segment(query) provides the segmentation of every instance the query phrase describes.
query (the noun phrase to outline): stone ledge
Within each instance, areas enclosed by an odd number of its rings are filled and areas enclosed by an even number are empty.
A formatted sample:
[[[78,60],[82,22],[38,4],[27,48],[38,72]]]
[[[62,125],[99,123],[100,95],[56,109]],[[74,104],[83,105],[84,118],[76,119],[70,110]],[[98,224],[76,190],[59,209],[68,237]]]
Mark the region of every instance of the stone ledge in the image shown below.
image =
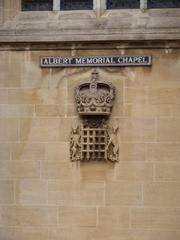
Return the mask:
[[[129,40],[180,40],[180,9],[172,9],[164,10],[160,9],[142,11],[141,9],[135,10],[108,10],[104,12],[101,17],[96,17],[95,11],[68,11],[60,12],[62,11],[54,12],[21,12],[12,20],[7,21],[0,25],[0,42],[43,42],[88,41],[106,41]]]
[[[128,41],[124,40],[126,41],[105,41],[93,42],[89,41],[85,42],[35,42],[8,42],[0,43],[0,51],[22,51],[26,50],[27,51],[31,50],[35,51],[46,50],[72,50],[104,50],[104,49],[108,50],[112,50],[116,49],[120,51],[125,49],[176,49],[180,49],[180,41],[178,40],[172,40],[152,41],[146,40],[142,42],[142,40],[136,41]]]

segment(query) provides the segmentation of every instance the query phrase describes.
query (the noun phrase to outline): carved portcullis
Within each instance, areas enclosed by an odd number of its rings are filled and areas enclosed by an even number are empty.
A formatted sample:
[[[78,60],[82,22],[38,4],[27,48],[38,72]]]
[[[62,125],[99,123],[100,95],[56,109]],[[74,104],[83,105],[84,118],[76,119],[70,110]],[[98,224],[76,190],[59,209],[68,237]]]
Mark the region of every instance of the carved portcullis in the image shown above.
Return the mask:
[[[118,161],[119,151],[118,142],[117,138],[118,128],[110,127],[108,125],[108,119],[111,114],[115,97],[115,88],[111,83],[103,81],[98,80],[98,74],[96,71],[92,71],[92,80],[79,84],[75,90],[75,99],[76,101],[78,114],[81,116],[81,124],[76,127],[71,129],[70,156],[72,161],[88,161],[93,160],[97,161],[102,160],[106,161],[109,160],[114,162]]]

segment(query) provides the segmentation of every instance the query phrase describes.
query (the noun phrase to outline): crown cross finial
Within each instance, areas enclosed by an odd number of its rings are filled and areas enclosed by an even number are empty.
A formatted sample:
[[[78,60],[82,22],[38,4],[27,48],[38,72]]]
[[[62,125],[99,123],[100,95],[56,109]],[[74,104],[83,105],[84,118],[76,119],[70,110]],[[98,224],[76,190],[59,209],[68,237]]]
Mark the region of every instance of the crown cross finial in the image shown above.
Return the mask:
[[[90,85],[90,89],[91,93],[95,93],[97,89],[97,85],[98,71],[97,73],[96,68],[92,73],[92,77]]]
[[[97,81],[98,75],[98,73],[96,69],[94,69],[92,73],[92,81]]]

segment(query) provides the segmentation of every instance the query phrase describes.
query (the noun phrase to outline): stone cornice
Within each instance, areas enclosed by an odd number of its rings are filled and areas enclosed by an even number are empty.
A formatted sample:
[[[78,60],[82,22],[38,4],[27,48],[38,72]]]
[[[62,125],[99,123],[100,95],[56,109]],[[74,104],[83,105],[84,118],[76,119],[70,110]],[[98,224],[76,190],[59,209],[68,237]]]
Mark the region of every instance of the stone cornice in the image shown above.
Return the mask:
[[[0,25],[0,42],[59,42],[92,41],[123,41],[127,40],[131,41],[150,40],[180,40],[180,9],[157,10],[147,10],[143,12],[139,10],[110,10],[105,12],[101,17],[97,18],[94,11],[45,12],[20,12],[16,17],[11,20],[7,21]]]

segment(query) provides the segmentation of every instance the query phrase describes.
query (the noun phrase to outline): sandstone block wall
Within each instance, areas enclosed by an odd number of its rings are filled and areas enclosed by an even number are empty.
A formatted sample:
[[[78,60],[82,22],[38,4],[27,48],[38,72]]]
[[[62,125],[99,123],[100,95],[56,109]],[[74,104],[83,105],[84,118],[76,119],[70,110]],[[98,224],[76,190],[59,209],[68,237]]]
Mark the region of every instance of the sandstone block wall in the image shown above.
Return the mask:
[[[0,55],[0,240],[140,240],[180,240],[180,76],[180,49],[128,49],[120,50],[116,48],[106,49],[95,47],[91,49],[75,50],[23,50],[19,51],[10,48],[5,51],[1,48]],[[153,58],[153,67],[106,67],[98,68],[100,78],[111,81],[116,88],[116,99],[110,123],[119,125],[119,138],[120,156],[119,163],[91,162],[80,164],[70,162],[69,151],[70,130],[71,126],[79,121],[75,108],[74,95],[74,88],[80,80],[90,79],[92,68],[56,68],[40,69],[39,64],[39,57],[45,55],[61,56],[78,55],[112,55],[121,54],[151,54]]]

